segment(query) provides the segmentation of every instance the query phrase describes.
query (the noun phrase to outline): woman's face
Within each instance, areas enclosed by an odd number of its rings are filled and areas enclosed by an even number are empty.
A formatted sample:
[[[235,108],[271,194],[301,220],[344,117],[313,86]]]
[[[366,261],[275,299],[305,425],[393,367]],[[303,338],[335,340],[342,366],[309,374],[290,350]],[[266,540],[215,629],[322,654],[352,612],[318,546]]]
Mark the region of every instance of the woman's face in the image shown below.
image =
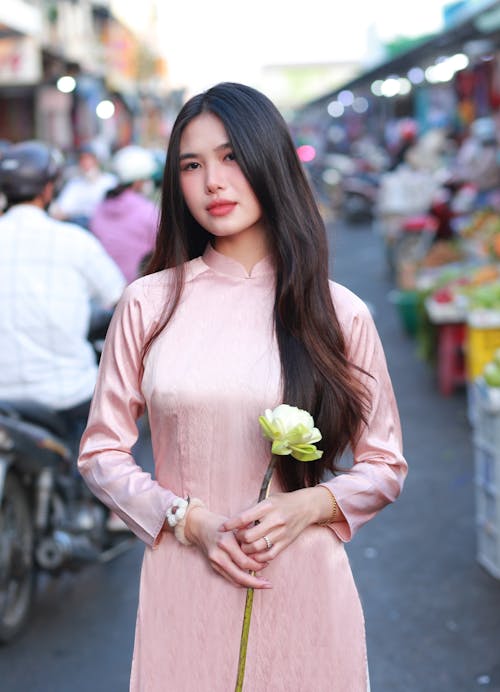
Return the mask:
[[[242,172],[236,160],[223,123],[217,116],[207,112],[196,117],[185,127],[180,140],[180,185],[186,203],[192,215],[201,226],[216,237],[226,238],[244,233],[264,233],[261,206],[251,187]]]

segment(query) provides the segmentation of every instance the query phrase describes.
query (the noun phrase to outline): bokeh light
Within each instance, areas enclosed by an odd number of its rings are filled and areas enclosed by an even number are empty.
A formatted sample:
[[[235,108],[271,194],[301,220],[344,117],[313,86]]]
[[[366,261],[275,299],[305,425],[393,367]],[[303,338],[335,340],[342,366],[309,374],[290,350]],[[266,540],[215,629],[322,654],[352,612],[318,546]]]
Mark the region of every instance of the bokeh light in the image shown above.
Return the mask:
[[[304,163],[310,162],[315,159],[316,153],[316,149],[311,145],[302,145],[297,148],[297,153],[300,160]]]
[[[60,77],[57,81],[56,85],[58,90],[64,93],[70,93],[74,91],[76,87],[76,80],[72,76],[66,75]]]
[[[327,110],[330,116],[336,118],[341,117],[344,113],[345,108],[343,104],[338,101],[333,101],[328,104]]]
[[[96,115],[101,119],[106,120],[112,118],[115,112],[115,107],[112,101],[106,99],[101,101],[100,101],[96,107]]]

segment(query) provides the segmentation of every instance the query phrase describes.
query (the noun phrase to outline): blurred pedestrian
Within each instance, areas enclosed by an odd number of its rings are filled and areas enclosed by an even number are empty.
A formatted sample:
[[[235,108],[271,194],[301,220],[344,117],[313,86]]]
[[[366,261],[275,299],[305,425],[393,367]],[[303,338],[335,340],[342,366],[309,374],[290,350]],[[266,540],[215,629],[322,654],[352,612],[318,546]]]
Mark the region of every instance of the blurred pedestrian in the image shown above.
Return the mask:
[[[458,151],[453,172],[455,179],[472,185],[476,191],[474,206],[479,209],[490,205],[493,197],[498,194],[500,186],[500,154],[498,144],[498,138],[496,122],[493,117],[483,117],[471,122],[469,134],[464,140]]]
[[[105,193],[117,184],[116,176],[101,169],[99,160],[93,146],[89,144],[81,147],[78,153],[78,168],[76,174],[65,183],[56,199],[51,203],[50,212],[55,218],[72,222],[88,229],[90,219],[100,201],[104,198]]]
[[[116,312],[108,335],[88,426],[82,441],[79,467],[90,488],[146,543],[130,690],[202,692],[227,692],[235,686],[246,586],[256,589],[244,688],[256,692],[275,690],[366,691],[368,683],[363,615],[343,543],[399,494],[406,473],[397,408],[380,340],[366,305],[346,288],[328,281],[328,253],[325,229],[284,120],[266,96],[248,86],[224,83],[190,99],[179,114],[171,134],[164,177],[161,224],[156,248],[146,276],[128,286]],[[310,411],[323,435],[321,460],[302,462],[280,457],[269,498],[255,504],[271,451],[258,426],[259,415],[283,402]],[[154,479],[135,463],[131,450],[137,438],[136,420],[148,409],[155,460]],[[351,445],[354,465],[344,473],[337,473],[340,454]]]
[[[0,188],[7,197],[8,209],[0,219],[0,399],[35,401],[61,412],[76,437],[83,429],[95,383],[97,370],[95,354],[87,339],[92,301],[104,307],[112,307],[119,299],[125,284],[123,276],[96,239],[78,226],[53,219],[45,210],[51,201],[55,183],[62,167],[62,157],[56,150],[37,140],[11,145],[0,160]]]
[[[157,169],[156,160],[152,153],[143,147],[131,145],[119,150],[113,158],[112,169],[118,178],[118,184],[107,192],[105,198],[97,207],[90,220],[90,229],[120,268],[129,283],[139,276],[141,265],[154,248],[158,221],[158,208],[145,194]]]

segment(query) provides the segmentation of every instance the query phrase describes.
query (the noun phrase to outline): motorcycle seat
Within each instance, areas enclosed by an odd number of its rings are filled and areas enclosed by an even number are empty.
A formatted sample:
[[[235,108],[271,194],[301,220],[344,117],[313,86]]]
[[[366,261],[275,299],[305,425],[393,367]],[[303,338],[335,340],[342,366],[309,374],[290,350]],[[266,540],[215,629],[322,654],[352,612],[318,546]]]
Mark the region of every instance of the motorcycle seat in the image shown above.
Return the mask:
[[[8,415],[13,415],[33,424],[46,428],[59,437],[65,438],[68,434],[68,430],[64,420],[55,410],[36,402],[28,400],[20,400],[12,401],[0,400],[0,413],[4,413]]]

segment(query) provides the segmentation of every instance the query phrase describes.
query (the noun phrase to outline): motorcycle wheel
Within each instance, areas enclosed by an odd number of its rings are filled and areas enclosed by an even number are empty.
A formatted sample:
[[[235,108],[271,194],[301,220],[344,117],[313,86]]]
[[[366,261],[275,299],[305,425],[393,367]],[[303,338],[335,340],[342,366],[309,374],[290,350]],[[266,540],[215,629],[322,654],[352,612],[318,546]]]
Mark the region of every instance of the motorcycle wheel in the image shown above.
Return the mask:
[[[345,196],[343,206],[343,213],[346,222],[355,225],[359,225],[373,221],[373,204],[362,195],[355,193],[347,193]]]
[[[34,535],[28,500],[24,489],[15,475],[8,474],[5,481],[4,494],[0,508],[0,644],[7,644],[23,629],[28,619],[34,598],[35,576],[33,553]]]

